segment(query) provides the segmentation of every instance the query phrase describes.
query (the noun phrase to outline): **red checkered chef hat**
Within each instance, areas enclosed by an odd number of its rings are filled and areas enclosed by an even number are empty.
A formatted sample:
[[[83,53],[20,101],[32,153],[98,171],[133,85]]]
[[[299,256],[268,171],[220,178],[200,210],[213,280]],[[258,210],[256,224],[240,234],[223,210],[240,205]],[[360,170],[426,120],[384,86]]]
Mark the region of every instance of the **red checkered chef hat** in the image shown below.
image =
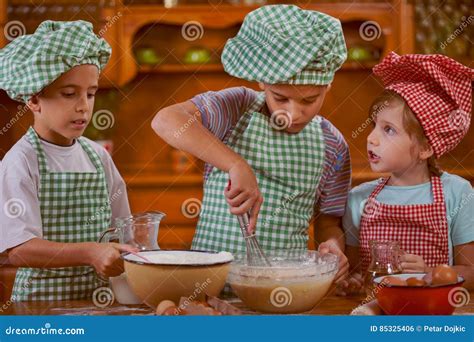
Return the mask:
[[[427,138],[434,151],[434,155],[438,158],[456,147],[468,131],[471,119],[472,83],[474,76],[474,70],[463,65],[444,55],[432,55],[410,54],[400,56],[392,52],[373,68],[374,74],[380,77],[386,89],[391,90],[403,97],[407,104],[415,114],[422,127]]]

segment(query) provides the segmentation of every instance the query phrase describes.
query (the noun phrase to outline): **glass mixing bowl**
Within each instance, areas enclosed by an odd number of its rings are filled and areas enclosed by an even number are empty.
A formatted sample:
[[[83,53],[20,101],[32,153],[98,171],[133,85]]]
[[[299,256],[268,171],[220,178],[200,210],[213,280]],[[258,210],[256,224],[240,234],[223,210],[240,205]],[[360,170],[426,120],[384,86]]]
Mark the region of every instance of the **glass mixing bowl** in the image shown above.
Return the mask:
[[[328,291],[338,270],[338,257],[333,254],[320,255],[318,251],[298,250],[280,250],[265,253],[273,266],[249,266],[245,253],[234,255],[234,260],[231,265],[227,280],[236,294],[249,308],[266,313],[299,313],[311,310],[323,297]]]

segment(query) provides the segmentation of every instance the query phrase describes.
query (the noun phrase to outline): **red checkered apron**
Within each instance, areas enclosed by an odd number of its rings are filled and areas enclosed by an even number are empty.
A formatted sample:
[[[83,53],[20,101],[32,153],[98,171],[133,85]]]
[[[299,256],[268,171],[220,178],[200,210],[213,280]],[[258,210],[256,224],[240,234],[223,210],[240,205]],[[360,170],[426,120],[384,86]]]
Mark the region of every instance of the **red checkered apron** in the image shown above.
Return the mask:
[[[389,178],[381,180],[369,197],[366,203],[361,217],[360,234],[360,254],[363,271],[367,270],[370,263],[370,254],[369,240],[386,241],[398,241],[402,250],[408,253],[422,256],[426,264],[430,267],[448,263],[448,226],[442,185],[440,177],[432,175],[431,180],[431,185],[433,193],[433,204],[399,205],[390,205],[379,202],[375,199],[387,183]]]

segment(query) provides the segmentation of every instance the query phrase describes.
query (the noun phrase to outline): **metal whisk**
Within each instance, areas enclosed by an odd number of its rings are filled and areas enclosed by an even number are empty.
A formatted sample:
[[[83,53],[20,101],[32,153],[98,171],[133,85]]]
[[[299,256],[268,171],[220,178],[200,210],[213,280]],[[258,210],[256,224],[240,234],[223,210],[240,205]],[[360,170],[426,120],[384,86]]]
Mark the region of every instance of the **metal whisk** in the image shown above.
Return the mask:
[[[248,212],[242,215],[237,215],[238,220],[241,230],[243,236],[246,244],[246,249],[247,261],[250,266],[271,266],[271,264],[265,255],[261,247],[256,238],[255,232],[251,234],[248,232],[248,228],[250,220],[250,216]],[[231,188],[231,181],[229,178],[227,188],[228,192]]]
[[[271,266],[270,262],[265,255],[256,237],[255,233],[249,234],[248,229],[250,218],[250,216],[247,212],[245,215],[237,215],[240,226],[242,234],[246,243],[246,247],[247,261],[250,266]]]

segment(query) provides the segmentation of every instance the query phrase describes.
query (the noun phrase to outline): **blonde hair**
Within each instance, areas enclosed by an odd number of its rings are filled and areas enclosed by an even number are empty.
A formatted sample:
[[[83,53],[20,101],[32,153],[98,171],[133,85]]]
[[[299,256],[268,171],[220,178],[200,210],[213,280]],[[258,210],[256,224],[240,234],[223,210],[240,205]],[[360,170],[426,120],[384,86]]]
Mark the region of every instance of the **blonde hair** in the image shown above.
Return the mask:
[[[393,91],[386,90],[380,94],[372,103],[369,110],[369,115],[371,120],[375,120],[379,111],[391,103],[396,102],[403,104],[402,115],[403,115],[402,120],[404,128],[410,137],[415,140],[418,144],[424,148],[428,148],[431,147],[420,123],[413,112],[402,97]],[[442,172],[437,163],[435,156],[434,155],[427,159],[427,163],[430,173],[441,177]]]

